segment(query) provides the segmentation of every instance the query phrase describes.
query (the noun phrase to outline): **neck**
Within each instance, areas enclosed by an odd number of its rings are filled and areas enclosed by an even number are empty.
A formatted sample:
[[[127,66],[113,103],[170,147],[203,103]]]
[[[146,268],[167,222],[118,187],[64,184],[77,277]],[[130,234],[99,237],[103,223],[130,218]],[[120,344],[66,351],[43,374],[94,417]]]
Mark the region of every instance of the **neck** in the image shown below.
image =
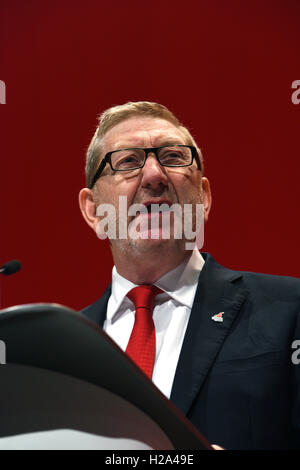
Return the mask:
[[[185,250],[176,250],[176,246],[171,249],[164,248],[163,250],[161,246],[153,249],[139,251],[135,249],[117,250],[112,250],[114,262],[118,273],[123,277],[136,284],[152,284],[162,277],[164,275],[174,269],[190,257],[192,252]]]

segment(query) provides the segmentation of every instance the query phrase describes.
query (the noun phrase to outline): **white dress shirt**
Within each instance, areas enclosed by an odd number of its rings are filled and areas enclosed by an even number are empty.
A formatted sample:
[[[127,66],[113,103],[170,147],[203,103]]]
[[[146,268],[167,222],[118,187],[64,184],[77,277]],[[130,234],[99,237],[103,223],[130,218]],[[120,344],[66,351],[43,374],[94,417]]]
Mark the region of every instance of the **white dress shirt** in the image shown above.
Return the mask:
[[[198,278],[205,261],[197,249],[192,252],[191,258],[163,276],[154,284],[164,292],[156,296],[154,304],[153,317],[156,333],[156,350],[152,381],[166,397],[170,398],[172,386],[179,357],[185,333],[197,288]],[[103,326],[104,330],[118,345],[125,352],[134,324],[135,310],[134,305],[126,295],[130,290],[137,286],[120,275],[114,266],[112,273],[112,291],[108,302],[106,319]]]

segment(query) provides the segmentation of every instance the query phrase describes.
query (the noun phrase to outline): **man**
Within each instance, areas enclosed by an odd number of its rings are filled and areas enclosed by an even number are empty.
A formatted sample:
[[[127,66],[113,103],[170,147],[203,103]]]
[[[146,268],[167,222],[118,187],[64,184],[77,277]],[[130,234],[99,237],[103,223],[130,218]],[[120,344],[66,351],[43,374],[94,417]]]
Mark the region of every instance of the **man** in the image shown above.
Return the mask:
[[[106,332],[151,378],[156,386],[182,411],[208,440],[228,449],[294,448],[300,447],[300,367],[292,359],[293,347],[300,338],[300,283],[297,279],[228,270],[217,263],[209,254],[187,249],[185,231],[180,238],[175,236],[176,214],[170,218],[170,237],[164,237],[162,215],[151,211],[145,214],[142,210],[126,214],[127,237],[120,236],[120,227],[109,237],[114,263],[111,285],[100,299],[83,311],[87,316],[102,326]],[[203,175],[203,161],[201,152],[189,132],[167,108],[156,103],[138,102],[114,107],[103,113],[97,130],[88,150],[86,167],[87,187],[81,190],[79,198],[82,213],[87,223],[99,236],[103,235],[103,224],[99,234],[99,225],[104,215],[98,207],[112,205],[118,218],[121,210],[120,197],[125,197],[129,207],[139,203],[148,211],[154,204],[177,205],[184,211],[186,206],[202,207],[204,222],[208,220],[212,200],[209,182]],[[148,336],[141,340],[138,332],[142,321]],[[140,228],[139,236],[133,237],[132,222]],[[193,231],[197,224],[194,210],[191,222]],[[145,223],[159,220],[155,229]],[[137,296],[143,297],[142,308],[138,303]],[[140,314],[141,310],[151,312],[148,316]]]

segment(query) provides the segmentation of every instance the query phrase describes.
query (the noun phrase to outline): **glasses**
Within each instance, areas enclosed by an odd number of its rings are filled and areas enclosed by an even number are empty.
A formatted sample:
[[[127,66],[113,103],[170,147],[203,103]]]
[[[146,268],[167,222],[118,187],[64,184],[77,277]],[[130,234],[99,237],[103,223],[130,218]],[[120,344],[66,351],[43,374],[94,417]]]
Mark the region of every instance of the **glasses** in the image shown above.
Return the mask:
[[[192,165],[194,159],[196,160],[198,167],[201,171],[201,163],[196,149],[194,146],[182,145],[169,145],[152,148],[131,148],[121,149],[109,152],[105,156],[102,160],[95,174],[89,187],[91,189],[99,178],[107,163],[109,163],[112,170],[115,171],[130,171],[142,168],[144,166],[149,153],[154,153],[159,164],[166,167],[186,167]]]

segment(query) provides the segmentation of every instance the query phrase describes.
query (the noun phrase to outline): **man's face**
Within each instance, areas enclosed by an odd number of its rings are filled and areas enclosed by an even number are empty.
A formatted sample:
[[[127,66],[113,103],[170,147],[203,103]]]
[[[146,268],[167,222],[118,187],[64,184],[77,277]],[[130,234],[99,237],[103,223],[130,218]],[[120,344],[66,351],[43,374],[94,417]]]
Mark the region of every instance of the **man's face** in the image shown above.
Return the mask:
[[[202,175],[195,160],[191,166],[175,168],[161,166],[153,153],[150,153],[143,168],[126,172],[113,172],[108,163],[95,186],[97,204],[113,204],[118,217],[119,196],[126,196],[128,208],[133,204],[160,204],[165,203],[169,205],[176,203],[181,205],[186,204],[195,204],[205,203],[205,194]],[[185,137],[179,129],[165,119],[137,116],[128,119],[118,124],[106,133],[103,140],[103,156],[108,152],[124,148],[138,147],[145,148],[176,144],[187,144]],[[147,239],[127,240],[111,240],[112,249],[117,246],[123,248],[129,245],[138,249],[145,249],[164,244],[182,245],[182,240],[170,240],[154,239],[150,235]],[[133,217],[128,217],[127,225],[131,224]],[[149,224],[152,216],[148,214]]]

